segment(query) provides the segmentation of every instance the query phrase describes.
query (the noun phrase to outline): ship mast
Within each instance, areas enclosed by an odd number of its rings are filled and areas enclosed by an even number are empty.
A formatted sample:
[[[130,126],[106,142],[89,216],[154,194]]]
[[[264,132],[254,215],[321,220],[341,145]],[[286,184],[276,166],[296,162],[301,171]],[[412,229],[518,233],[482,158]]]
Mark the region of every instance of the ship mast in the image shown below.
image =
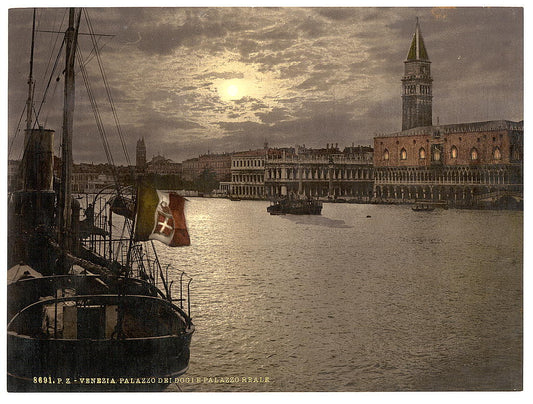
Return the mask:
[[[33,76],[33,64],[34,54],[35,34],[35,30],[36,12],[34,8],[33,13],[32,38],[31,44],[30,65],[28,81],[28,96],[26,106],[26,126],[27,132],[26,132],[24,145],[26,146],[29,132],[32,128],[32,119],[33,97],[33,89],[34,85]]]
[[[26,189],[28,173],[28,156],[27,154],[31,135],[32,123],[33,99],[34,87],[33,72],[34,56],[35,34],[36,11],[34,8],[33,12],[32,35],[30,57],[28,81],[27,80],[28,88],[28,95],[26,103],[26,129],[24,133],[23,153],[23,163],[21,168],[22,176],[22,183],[23,189]]]
[[[66,51],[65,62],[64,104],[64,108],[62,134],[62,146],[61,155],[62,163],[61,180],[59,196],[59,243],[64,252],[70,251],[72,246],[71,217],[71,180],[73,160],[72,153],[73,118],[75,102],[75,75],[74,68],[78,29],[81,12],[78,12],[77,21],[75,21],[75,8],[69,9],[69,26],[65,34],[65,47]]]

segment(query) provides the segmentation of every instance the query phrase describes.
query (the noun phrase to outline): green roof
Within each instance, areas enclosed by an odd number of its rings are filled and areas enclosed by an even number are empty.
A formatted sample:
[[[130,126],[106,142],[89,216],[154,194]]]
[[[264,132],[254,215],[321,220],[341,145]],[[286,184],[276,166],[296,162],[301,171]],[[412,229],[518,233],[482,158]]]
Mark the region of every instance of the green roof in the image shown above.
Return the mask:
[[[427,53],[421,33],[419,23],[417,17],[416,29],[411,44],[407,58],[407,60],[425,60],[429,61],[429,57]]]

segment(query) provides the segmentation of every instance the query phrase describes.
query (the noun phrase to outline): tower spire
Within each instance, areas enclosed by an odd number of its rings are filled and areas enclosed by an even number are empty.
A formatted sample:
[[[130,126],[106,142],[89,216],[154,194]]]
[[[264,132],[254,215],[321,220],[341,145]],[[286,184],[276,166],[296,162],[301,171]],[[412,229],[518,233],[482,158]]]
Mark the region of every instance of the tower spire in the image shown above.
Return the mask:
[[[416,26],[415,31],[407,57],[407,60],[425,60],[429,61],[429,57],[424,43],[420,28],[419,18],[416,16]]]

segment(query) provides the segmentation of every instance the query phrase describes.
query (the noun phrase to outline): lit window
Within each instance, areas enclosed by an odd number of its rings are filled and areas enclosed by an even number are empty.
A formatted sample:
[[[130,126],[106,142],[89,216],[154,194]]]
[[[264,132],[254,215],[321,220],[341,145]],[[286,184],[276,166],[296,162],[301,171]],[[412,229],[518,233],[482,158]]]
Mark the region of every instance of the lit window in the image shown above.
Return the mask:
[[[419,158],[421,159],[425,159],[426,157],[426,152],[424,148],[420,148],[419,153]]]
[[[383,154],[383,159],[387,161],[389,160],[389,152],[386,148]]]
[[[439,148],[436,147],[433,151],[433,161],[440,161],[441,156],[441,152],[440,152]]]
[[[403,148],[402,147],[400,154],[400,159],[402,160],[406,160],[407,158],[407,153],[405,149]]]
[[[478,158],[478,152],[476,148],[473,148],[471,151],[470,156],[471,154],[471,160],[477,160]]]
[[[456,147],[452,145],[451,152],[450,154],[452,159],[456,159],[457,157],[458,151]]]
[[[512,146],[511,149],[511,155],[513,160],[520,160],[520,151],[518,147],[516,146]]]
[[[493,155],[494,160],[501,160],[501,158],[502,158],[500,149],[497,146],[494,150]]]

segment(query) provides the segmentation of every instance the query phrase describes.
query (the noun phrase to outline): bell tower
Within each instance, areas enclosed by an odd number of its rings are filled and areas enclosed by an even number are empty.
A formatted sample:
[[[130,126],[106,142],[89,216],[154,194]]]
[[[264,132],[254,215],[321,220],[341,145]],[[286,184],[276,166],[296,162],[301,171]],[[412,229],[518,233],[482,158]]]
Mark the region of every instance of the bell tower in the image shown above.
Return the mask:
[[[136,165],[137,169],[143,171],[146,167],[146,147],[144,142],[144,138],[137,140],[136,151]]]
[[[421,33],[419,22],[417,16],[416,23],[416,28],[406,60],[404,62],[404,75],[402,79],[402,130],[425,126],[432,126],[432,80],[430,66],[431,63],[428,56]]]

